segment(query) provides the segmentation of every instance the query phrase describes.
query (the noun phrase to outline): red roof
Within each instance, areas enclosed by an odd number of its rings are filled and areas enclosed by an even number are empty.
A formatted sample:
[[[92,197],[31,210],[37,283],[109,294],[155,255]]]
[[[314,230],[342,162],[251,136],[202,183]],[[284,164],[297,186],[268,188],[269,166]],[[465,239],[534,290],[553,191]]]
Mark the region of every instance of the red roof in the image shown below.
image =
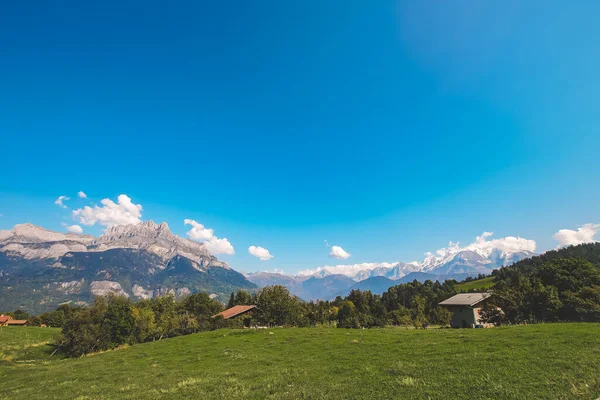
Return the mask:
[[[6,323],[8,321],[12,319],[10,316],[8,316],[0,315],[0,324]]]
[[[245,313],[255,308],[255,306],[253,305],[237,305],[213,316],[213,318],[220,316],[224,319],[228,319]]]

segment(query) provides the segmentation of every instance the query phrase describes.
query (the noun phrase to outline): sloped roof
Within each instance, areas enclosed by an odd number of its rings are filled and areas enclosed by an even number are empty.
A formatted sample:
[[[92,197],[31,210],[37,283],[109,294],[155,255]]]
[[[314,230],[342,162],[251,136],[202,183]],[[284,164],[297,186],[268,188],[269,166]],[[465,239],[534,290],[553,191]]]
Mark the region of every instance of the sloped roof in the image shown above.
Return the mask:
[[[13,318],[9,317],[11,316],[0,315],[0,324],[5,323]]]
[[[446,306],[473,306],[477,304],[490,297],[493,294],[489,292],[482,293],[463,293],[450,297],[450,298],[439,303],[439,305]]]
[[[7,321],[8,326],[9,325],[24,325],[29,321],[25,320],[11,320],[13,319]]]
[[[212,318],[213,318],[217,317],[222,315],[223,319],[228,319],[245,313],[255,308],[255,306],[253,305],[237,305],[213,316]]]

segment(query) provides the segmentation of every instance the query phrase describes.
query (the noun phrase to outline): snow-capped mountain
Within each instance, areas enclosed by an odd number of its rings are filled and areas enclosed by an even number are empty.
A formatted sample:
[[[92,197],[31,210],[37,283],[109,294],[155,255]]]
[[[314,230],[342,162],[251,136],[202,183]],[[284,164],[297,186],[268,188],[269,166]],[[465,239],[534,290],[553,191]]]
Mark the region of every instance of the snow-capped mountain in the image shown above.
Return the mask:
[[[498,249],[483,250],[474,248],[467,248],[454,251],[449,251],[445,254],[438,256],[428,255],[421,265],[421,271],[429,273],[444,274],[470,273],[475,275],[479,273],[489,274],[495,269],[505,266],[511,265],[518,261],[535,255],[534,252],[525,250],[513,251]]]
[[[381,294],[391,286],[415,280],[422,282],[426,280],[440,280],[455,279],[460,281],[469,276],[476,276],[481,273],[488,274],[494,269],[513,264],[520,260],[535,255],[530,251],[509,251],[498,249],[484,250],[469,248],[461,249],[454,245],[454,248],[444,249],[436,255],[428,254],[423,262],[404,263],[400,262],[390,263],[368,263],[349,265],[327,266],[313,270],[309,270],[294,276],[277,273],[261,272],[247,275],[247,279],[261,287],[272,285],[282,285],[287,287],[291,293],[305,300],[326,300],[331,299],[337,295],[346,296],[351,289],[370,290],[374,293]]]
[[[450,242],[447,248],[441,249],[434,253],[427,253],[425,258],[422,262],[364,263],[345,265],[324,266],[316,269],[303,271],[293,278],[304,280],[311,277],[321,278],[332,275],[343,275],[357,282],[377,277],[383,277],[396,281],[415,273],[427,274],[433,277],[442,276],[449,278],[453,276],[462,279],[467,276],[475,276],[481,273],[488,274],[494,269],[510,265],[525,258],[535,255],[535,242],[526,239],[515,237],[488,240],[493,234],[489,232],[485,232],[472,243],[464,247],[460,247],[458,243]]]
[[[309,270],[299,273],[296,277],[305,279],[312,277],[322,277],[339,274],[344,275],[358,282],[372,277],[383,276],[393,280],[398,279],[412,272],[421,270],[419,263],[407,263],[399,262],[387,263],[383,263],[365,263],[350,265],[346,265],[341,268],[338,266],[328,266],[320,267],[313,271]]]
[[[241,274],[231,269],[225,262],[221,262],[207,250],[204,244],[191,241],[173,234],[166,223],[157,224],[151,221],[135,224],[114,226],[98,237],[71,233],[67,234],[52,231],[30,224],[16,225],[12,230],[0,231],[0,304],[9,309],[24,307],[31,311],[41,311],[54,308],[59,303],[67,301],[80,302],[89,302],[93,296],[113,292],[127,297],[148,298],[171,293],[177,296],[203,291],[225,299],[231,292],[241,288],[250,289],[256,287]]]

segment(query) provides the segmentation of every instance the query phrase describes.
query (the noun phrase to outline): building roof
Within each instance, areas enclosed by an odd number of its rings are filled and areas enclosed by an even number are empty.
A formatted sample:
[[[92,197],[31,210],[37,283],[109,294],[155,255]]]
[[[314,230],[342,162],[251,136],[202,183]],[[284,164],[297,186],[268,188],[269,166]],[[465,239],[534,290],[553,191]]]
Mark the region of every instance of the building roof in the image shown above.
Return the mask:
[[[13,319],[7,321],[8,326],[9,325],[24,325],[29,321],[25,320],[11,320]]]
[[[217,317],[222,315],[223,319],[228,319],[245,313],[255,308],[255,306],[253,305],[237,305],[226,310],[213,316],[212,318],[213,318]]]
[[[0,315],[0,324],[6,323],[8,321],[12,319],[10,316]]]
[[[477,304],[490,297],[493,294],[489,292],[482,293],[463,293],[450,297],[450,298],[439,303],[439,305],[446,306],[473,306]]]

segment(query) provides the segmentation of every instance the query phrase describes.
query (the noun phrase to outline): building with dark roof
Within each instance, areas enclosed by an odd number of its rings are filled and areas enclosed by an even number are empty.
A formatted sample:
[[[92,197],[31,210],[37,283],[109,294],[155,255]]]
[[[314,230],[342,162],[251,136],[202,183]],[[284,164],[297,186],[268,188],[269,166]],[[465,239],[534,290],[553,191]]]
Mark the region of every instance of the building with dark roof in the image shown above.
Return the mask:
[[[456,328],[473,328],[482,326],[486,326],[480,318],[481,310],[487,300],[492,296],[492,292],[486,292],[482,293],[461,293],[439,303],[439,305],[447,308],[452,312],[451,327]]]

